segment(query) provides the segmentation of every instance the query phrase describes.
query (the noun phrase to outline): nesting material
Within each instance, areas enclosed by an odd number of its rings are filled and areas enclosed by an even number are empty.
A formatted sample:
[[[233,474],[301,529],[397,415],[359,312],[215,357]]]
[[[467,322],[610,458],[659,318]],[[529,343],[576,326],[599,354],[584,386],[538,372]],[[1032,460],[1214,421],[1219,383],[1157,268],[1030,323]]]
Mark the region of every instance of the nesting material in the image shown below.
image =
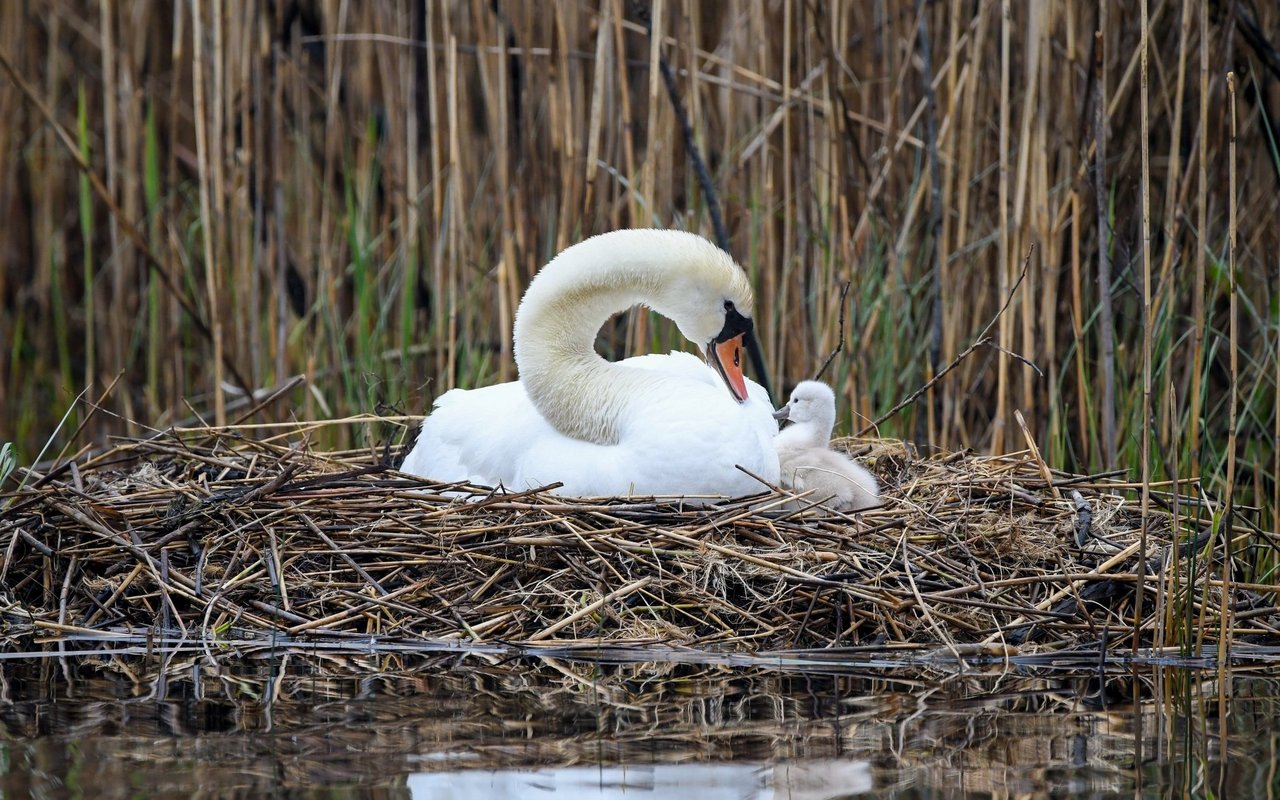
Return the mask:
[[[505,494],[476,490],[468,503],[447,495],[465,487],[428,484],[393,471],[379,453],[313,453],[284,437],[260,442],[238,432],[206,430],[121,445],[28,485],[0,516],[0,641],[9,644],[59,636],[151,634],[158,639],[321,641],[363,639],[455,642],[663,644],[728,651],[862,647],[883,650],[942,647],[989,651],[1132,647],[1138,572],[1145,566],[1141,635],[1144,645],[1217,638],[1222,607],[1221,544],[1196,531],[1196,507],[1182,499],[1177,526],[1168,510],[1152,510],[1145,553],[1139,553],[1140,515],[1129,484],[1051,472],[1031,454],[994,458],[955,454],[922,457],[898,442],[853,443],[882,485],[882,508],[852,515],[815,507],[778,511],[795,497],[777,491],[707,507],[648,500],[569,500],[540,492]],[[1280,642],[1280,612],[1265,587],[1231,585],[1235,642]],[[1252,536],[1239,533],[1232,552],[1244,553]]]

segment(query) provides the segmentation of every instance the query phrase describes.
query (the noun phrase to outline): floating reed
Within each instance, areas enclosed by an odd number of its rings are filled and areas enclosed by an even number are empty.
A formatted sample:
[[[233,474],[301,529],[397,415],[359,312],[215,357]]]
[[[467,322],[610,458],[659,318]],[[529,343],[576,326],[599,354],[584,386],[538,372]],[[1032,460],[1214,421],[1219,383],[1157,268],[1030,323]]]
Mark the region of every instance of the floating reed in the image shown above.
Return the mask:
[[[883,481],[883,507],[849,516],[763,486],[760,496],[706,505],[648,499],[566,499],[541,490],[509,493],[425,482],[393,470],[391,452],[315,452],[305,445],[314,425],[263,438],[263,426],[186,430],[123,443],[26,480],[0,523],[0,642],[72,637],[183,639],[207,643],[376,641],[637,646],[659,644],[726,653],[859,647],[881,652],[927,648],[958,655],[1129,650],[1128,644],[1195,652],[1218,636],[1221,608],[1231,609],[1236,646],[1280,644],[1280,614],[1273,586],[1234,581],[1222,598],[1223,542],[1237,557],[1276,545],[1237,507],[1236,528],[1211,534],[1208,522],[1220,510],[1203,494],[1179,497],[1197,484],[1152,483],[1146,552],[1140,549],[1142,517],[1134,493],[1142,485],[1107,475],[1071,476],[1049,469],[1035,448],[1002,458],[952,453],[923,456],[901,442],[846,440]],[[1135,587],[1144,585],[1160,601],[1136,605]]]

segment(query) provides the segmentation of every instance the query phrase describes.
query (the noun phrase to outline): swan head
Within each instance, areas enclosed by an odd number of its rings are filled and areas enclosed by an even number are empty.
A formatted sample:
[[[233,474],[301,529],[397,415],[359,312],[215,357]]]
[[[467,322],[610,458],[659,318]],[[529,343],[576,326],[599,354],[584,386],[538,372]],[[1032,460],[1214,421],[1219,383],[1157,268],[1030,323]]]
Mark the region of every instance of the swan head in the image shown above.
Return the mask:
[[[803,381],[794,388],[787,403],[773,414],[776,420],[788,420],[794,425],[813,424],[817,427],[825,430],[828,437],[835,420],[835,396],[833,390],[826,384],[816,381]]]
[[[680,260],[672,279],[661,287],[655,287],[654,297],[645,302],[654,310],[674,321],[682,335],[699,346],[708,364],[721,378],[739,404],[749,399],[743,370],[745,341],[752,333],[753,294],[745,273],[729,255],[701,237],[677,232],[664,232],[687,238],[688,249],[685,258]]]
[[[751,333],[753,324],[750,318],[743,315],[732,301],[724,300],[723,324],[719,332],[710,338],[702,348],[707,362],[720,376],[739,404],[749,399],[743,369],[743,349],[746,338]]]
[[[528,287],[515,318],[514,351],[521,378],[539,403],[557,392],[566,366],[585,359],[593,370],[599,358],[592,347],[600,325],[612,315],[639,303],[674,321],[681,334],[700,348],[704,358],[740,404],[749,399],[743,368],[743,345],[752,330],[753,293],[745,272],[731,256],[698,234],[672,230],[626,229],[597,235],[565,249],[542,269]]]

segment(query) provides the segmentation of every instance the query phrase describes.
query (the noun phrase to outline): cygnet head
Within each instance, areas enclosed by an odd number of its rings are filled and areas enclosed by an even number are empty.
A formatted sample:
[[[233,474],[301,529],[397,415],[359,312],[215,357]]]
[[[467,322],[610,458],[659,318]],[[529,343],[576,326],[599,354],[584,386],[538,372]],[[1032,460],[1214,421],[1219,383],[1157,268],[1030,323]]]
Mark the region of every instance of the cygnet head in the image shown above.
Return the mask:
[[[835,396],[833,390],[826,384],[816,381],[803,381],[794,388],[787,404],[774,413],[775,419],[788,420],[795,426],[812,427],[814,440],[825,446],[829,438],[835,422]]]

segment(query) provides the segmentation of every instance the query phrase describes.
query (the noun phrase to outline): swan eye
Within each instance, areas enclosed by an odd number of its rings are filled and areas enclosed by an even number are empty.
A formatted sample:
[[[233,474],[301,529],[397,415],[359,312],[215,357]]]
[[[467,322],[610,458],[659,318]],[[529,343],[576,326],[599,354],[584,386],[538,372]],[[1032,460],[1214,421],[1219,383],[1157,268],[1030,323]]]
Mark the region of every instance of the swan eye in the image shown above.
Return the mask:
[[[718,343],[727,341],[735,336],[750,332],[753,326],[751,319],[742,315],[737,309],[733,301],[724,299],[723,304],[725,314],[723,327],[713,341]]]

